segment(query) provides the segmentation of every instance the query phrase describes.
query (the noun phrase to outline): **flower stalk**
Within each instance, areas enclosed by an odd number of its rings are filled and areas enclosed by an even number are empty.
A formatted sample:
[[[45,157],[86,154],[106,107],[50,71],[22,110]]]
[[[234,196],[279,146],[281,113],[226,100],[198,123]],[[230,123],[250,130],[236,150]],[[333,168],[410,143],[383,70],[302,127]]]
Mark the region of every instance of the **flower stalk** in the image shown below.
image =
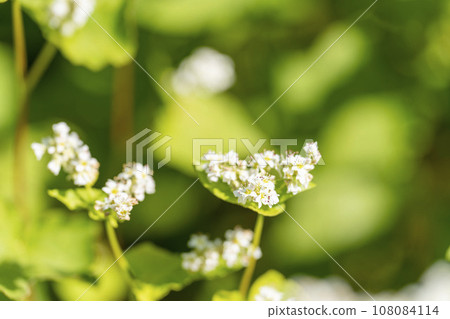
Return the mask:
[[[14,178],[14,199],[18,210],[22,213],[24,220],[28,220],[28,213],[26,207],[26,169],[25,156],[27,129],[28,107],[28,96],[25,87],[25,78],[27,70],[27,61],[26,44],[24,30],[23,19],[20,2],[19,0],[13,0],[12,5],[13,35],[14,42],[16,75],[19,86],[19,114],[15,130],[14,145],[14,166],[13,170]]]
[[[25,85],[28,95],[32,94],[31,93],[39,82],[45,72],[56,54],[57,50],[55,46],[49,42],[46,42],[35,61],[31,67],[27,76]]]
[[[246,299],[251,281],[255,268],[257,259],[252,256],[249,261],[248,265],[244,272],[243,276],[241,280],[240,287],[239,289],[242,296]],[[263,227],[264,221],[264,216],[258,213],[255,226],[254,233],[254,237],[252,245],[252,248],[255,249],[259,247],[262,234]]]
[[[129,271],[129,266],[128,262],[124,256],[124,253],[121,248],[114,228],[108,220],[106,220],[105,225],[108,240],[114,257],[122,270],[127,279],[131,279],[131,277]]]

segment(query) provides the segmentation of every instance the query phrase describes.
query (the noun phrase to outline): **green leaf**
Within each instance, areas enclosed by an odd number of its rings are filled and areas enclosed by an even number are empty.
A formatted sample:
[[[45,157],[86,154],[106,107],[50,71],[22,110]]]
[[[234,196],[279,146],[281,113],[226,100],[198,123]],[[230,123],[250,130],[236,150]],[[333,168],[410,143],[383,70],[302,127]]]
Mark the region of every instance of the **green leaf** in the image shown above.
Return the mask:
[[[194,277],[182,268],[181,255],[173,253],[149,243],[144,243],[130,249],[126,256],[129,263],[132,274],[136,279],[134,292],[138,300],[160,300],[172,290],[179,291],[194,280]]]
[[[99,224],[93,222],[84,215],[69,215],[62,211],[55,213],[47,213],[43,219],[37,222],[36,226],[32,230],[28,241],[29,271],[33,276],[46,279],[54,279],[69,275],[79,274],[87,272],[95,257],[95,240],[100,232]]]
[[[62,190],[54,189],[48,191],[49,196],[57,199],[65,205],[68,209],[73,210],[93,210],[94,205],[96,200],[100,200],[106,197],[105,193],[102,190],[93,188],[77,188],[75,189]]]
[[[39,25],[46,39],[55,45],[72,64],[84,66],[93,70],[98,70],[103,68],[108,65],[119,66],[127,64],[131,59],[127,52],[133,57],[136,52],[136,48],[137,44],[134,26],[134,22],[131,21],[130,13],[128,5],[129,1],[123,0],[97,0],[95,9],[91,17],[83,27],[78,30],[72,35],[67,37],[60,34],[60,32],[49,27],[49,10],[52,0],[21,0],[21,3],[29,14]]]
[[[183,108],[182,109],[165,94],[160,95],[165,104],[152,123],[153,129],[173,138],[166,144],[155,151],[155,158],[164,159],[166,147],[171,147],[172,151],[171,159],[168,165],[188,175],[195,176],[193,168],[193,160],[199,160],[199,154],[195,154],[193,146],[193,140],[212,138],[223,141],[225,149],[231,140],[235,140],[239,137],[244,137],[253,143],[267,136],[255,126],[249,125],[254,119],[247,113],[247,109],[236,99],[226,94],[219,94],[212,96],[174,96]],[[246,147],[241,141],[237,141],[236,151],[244,156],[249,155]],[[200,150],[201,154],[211,149],[215,149],[214,145],[203,145]],[[170,87],[170,81],[162,84]],[[183,109],[188,112],[195,120],[191,118]]]
[[[259,208],[257,204],[253,202],[247,202],[246,204],[242,204],[238,202],[238,198],[234,195],[232,190],[229,185],[221,181],[217,182],[212,182],[208,180],[207,175],[198,165],[196,168],[197,172],[202,185],[217,197],[227,202],[245,207],[258,213],[265,216],[276,216],[283,212],[285,208],[284,202],[289,199],[295,196],[295,195],[285,192],[286,188],[283,183],[279,183],[276,188],[278,194],[280,194],[279,200],[279,204],[271,208],[265,205],[264,205]],[[305,190],[307,190],[314,188],[316,184],[310,183],[309,187]]]
[[[215,301],[243,301],[244,299],[239,291],[232,291],[220,290],[214,294],[212,300]]]
[[[450,246],[447,250],[446,254],[446,258],[449,262],[450,260]]]
[[[277,290],[283,294],[283,300],[287,300],[295,296],[298,296],[300,291],[300,286],[292,280],[287,280],[282,274],[277,271],[273,270],[269,270],[258,278],[255,281],[249,291],[249,295],[248,300],[255,300],[255,296],[259,294],[262,287],[268,286]]]
[[[115,260],[111,254],[109,246],[98,245],[97,250],[96,259],[90,268],[89,274],[91,278],[86,276],[82,277],[67,277],[56,281],[53,286],[55,292],[60,299],[70,301],[78,300],[83,301],[107,301],[122,300],[126,298],[128,289],[128,285],[125,276],[118,263],[114,264]],[[93,286],[92,284],[96,278],[100,278]]]
[[[31,292],[30,285],[23,269],[20,265],[12,262],[4,262],[0,264],[0,291],[7,297],[14,300],[22,300],[28,296]]]
[[[200,31],[204,29],[209,31],[232,24],[238,17],[242,16],[251,1],[247,0],[219,0],[213,1],[191,0],[154,1],[142,0],[137,0],[137,16],[139,24],[144,27],[154,30],[160,30],[166,33],[187,34]]]

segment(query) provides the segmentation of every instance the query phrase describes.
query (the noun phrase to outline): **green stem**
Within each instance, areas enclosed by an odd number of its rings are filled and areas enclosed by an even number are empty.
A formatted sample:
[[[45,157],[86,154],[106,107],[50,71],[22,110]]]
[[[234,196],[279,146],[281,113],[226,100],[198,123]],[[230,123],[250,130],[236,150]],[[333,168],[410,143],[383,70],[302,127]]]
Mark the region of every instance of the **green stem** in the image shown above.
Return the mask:
[[[240,292],[242,296],[246,299],[248,292],[249,287],[252,279],[256,264],[256,259],[252,256],[247,267],[244,272],[240,285]],[[264,216],[260,214],[258,214],[255,226],[254,233],[254,237],[252,245],[253,250],[257,248],[260,244],[261,237],[263,228]]]
[[[111,128],[110,135],[111,143],[115,152],[117,153],[123,149],[122,146],[133,133],[134,115],[134,95],[135,91],[134,86],[134,64],[131,63],[124,66],[114,69],[113,92],[111,110]]]
[[[28,212],[26,202],[27,198],[26,191],[26,178],[27,174],[26,169],[26,163],[27,137],[28,101],[28,96],[25,87],[25,78],[27,70],[27,61],[26,46],[22,13],[19,0],[13,0],[12,5],[13,33],[15,56],[15,61],[16,75],[19,86],[19,114],[15,130],[14,145],[14,165],[13,169],[14,179],[14,200],[18,211],[22,213],[25,223],[28,219]]]
[[[114,257],[117,261],[119,265],[127,276],[129,276],[129,266],[127,261],[123,255],[123,252],[120,246],[115,230],[112,226],[108,220],[105,223],[106,231],[110,246],[113,253]]]
[[[23,80],[26,74],[27,64],[26,46],[24,30],[23,20],[20,2],[19,0],[13,0],[12,5],[13,31],[14,44],[15,54],[16,60],[15,58],[16,71],[19,79]]]
[[[26,78],[26,84],[27,94],[30,95],[45,72],[56,54],[57,50],[53,44],[46,42],[46,43],[40,52],[38,56],[34,62]]]

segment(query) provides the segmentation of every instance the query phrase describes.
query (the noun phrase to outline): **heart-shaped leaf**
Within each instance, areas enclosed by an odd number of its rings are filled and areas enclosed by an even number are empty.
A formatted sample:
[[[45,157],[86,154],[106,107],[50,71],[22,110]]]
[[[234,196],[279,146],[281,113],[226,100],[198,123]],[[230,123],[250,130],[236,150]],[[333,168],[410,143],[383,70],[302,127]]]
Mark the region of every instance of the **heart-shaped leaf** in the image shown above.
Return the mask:
[[[135,283],[134,292],[138,300],[159,300],[166,296],[172,290],[179,291],[194,280],[193,276],[182,268],[182,261],[180,255],[166,250],[150,243],[144,243],[130,249],[125,255],[129,263],[131,271],[135,279]]]
[[[60,30],[50,27],[51,15],[51,6],[54,0],[20,0],[27,13],[37,22],[40,27],[45,38],[56,46],[69,61],[76,65],[81,65],[95,71],[103,68],[108,65],[119,66],[127,64],[135,54],[137,44],[134,27],[127,0],[96,0],[94,9],[84,25],[80,26],[71,35],[65,35],[61,34]],[[83,15],[87,13],[86,9],[82,8],[79,15]],[[79,3],[73,3],[74,6],[79,6]]]
[[[280,195],[278,204],[271,207],[264,205],[258,207],[257,203],[253,202],[248,202],[244,204],[238,202],[238,198],[233,194],[233,190],[228,184],[221,181],[216,182],[212,182],[208,179],[207,175],[200,165],[195,167],[202,185],[217,197],[227,202],[245,207],[258,213],[265,216],[274,216],[278,215],[284,211],[285,207],[284,202],[296,195],[286,192],[286,188],[285,184],[281,181],[276,184],[276,191]],[[315,187],[314,183],[309,183],[309,187],[305,190]]]

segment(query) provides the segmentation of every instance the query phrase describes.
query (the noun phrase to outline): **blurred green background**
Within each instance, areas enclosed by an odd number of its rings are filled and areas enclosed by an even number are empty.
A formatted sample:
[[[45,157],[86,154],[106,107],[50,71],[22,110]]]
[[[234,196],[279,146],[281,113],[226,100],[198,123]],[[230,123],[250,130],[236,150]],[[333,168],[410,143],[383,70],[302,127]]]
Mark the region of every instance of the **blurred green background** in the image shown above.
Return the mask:
[[[45,163],[36,161],[29,145],[50,134],[51,123],[66,121],[81,137],[101,164],[97,187],[119,172],[125,160],[125,140],[146,127],[172,137],[172,162],[155,172],[156,193],[134,208],[131,221],[121,225],[118,231],[123,247],[127,247],[196,179],[191,164],[191,139],[199,138],[292,138],[317,140],[326,165],[317,167],[314,176],[317,187],[290,200],[286,208],[368,292],[396,289],[416,280],[433,262],[444,257],[450,242],[449,224],[450,164],[450,2],[443,0],[424,1],[410,0],[380,1],[353,27],[252,127],[253,121],[370,5],[372,1],[292,0],[215,0],[125,1],[115,0],[116,15],[98,13],[97,19],[157,81],[167,88],[198,122],[198,126],[91,20],[73,42],[58,39],[42,26],[42,22],[31,6],[26,6],[24,18],[29,66],[48,39],[60,50],[30,97],[26,156],[22,161],[24,176],[21,192],[26,199],[29,233],[14,234],[19,214],[14,201],[14,138],[19,116],[19,91],[14,70],[11,1],[0,5],[0,163],[2,167],[0,185],[0,258],[27,252],[27,258],[42,258],[36,279],[31,281],[32,299],[73,299],[86,284],[73,274],[87,265],[99,273],[111,258],[103,243],[101,226],[81,214],[66,211],[62,204],[46,195],[46,189],[72,187],[63,176],[55,177],[46,169]],[[165,214],[142,238],[174,251],[182,252],[191,233],[202,231],[218,237],[237,224],[252,229],[257,214],[218,200],[198,183]],[[287,216],[267,218],[261,245],[264,255],[257,265],[257,276],[271,267],[289,277],[302,273],[322,277],[334,274],[348,279],[338,266]],[[235,63],[236,81],[231,89],[220,94],[204,96],[177,96],[170,88],[170,73],[196,49],[205,45],[231,57]],[[217,289],[235,289],[240,273],[220,280],[196,283],[181,292],[169,294],[166,300],[209,299]],[[118,272],[111,271],[86,299],[127,299],[125,288]],[[1,271],[1,277],[10,277],[12,268],[21,273],[14,265]],[[33,234],[40,231],[48,235],[34,241]],[[16,235],[25,240],[18,247],[14,239]]]

